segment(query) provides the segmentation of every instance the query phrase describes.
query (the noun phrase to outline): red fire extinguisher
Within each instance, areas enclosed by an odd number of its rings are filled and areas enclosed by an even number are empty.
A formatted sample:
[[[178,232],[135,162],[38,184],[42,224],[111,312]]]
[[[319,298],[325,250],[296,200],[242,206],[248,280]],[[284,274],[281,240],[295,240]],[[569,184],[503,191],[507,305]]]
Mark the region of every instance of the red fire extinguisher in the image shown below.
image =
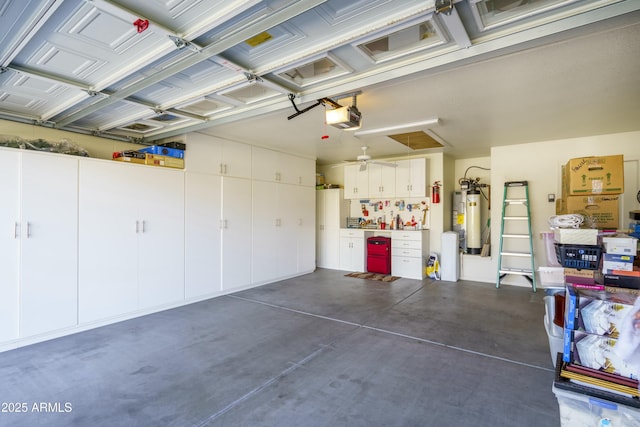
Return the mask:
[[[441,185],[440,181],[435,181],[432,187],[432,203],[435,204],[439,204],[440,202],[440,189]]]

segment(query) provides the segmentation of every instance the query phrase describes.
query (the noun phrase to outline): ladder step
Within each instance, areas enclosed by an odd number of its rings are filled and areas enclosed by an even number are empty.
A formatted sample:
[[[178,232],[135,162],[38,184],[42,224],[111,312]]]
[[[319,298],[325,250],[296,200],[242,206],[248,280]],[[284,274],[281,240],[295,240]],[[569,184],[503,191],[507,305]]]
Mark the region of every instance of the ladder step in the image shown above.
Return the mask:
[[[528,181],[524,180],[526,181],[517,181],[505,182],[505,187],[513,187],[522,186],[526,186],[528,185]]]
[[[502,218],[505,220],[528,220],[528,217],[526,216],[506,216]]]
[[[502,256],[506,256],[525,257],[531,257],[531,253],[525,252],[500,252],[500,255]]]
[[[531,237],[527,234],[503,234],[502,237],[505,238],[517,238],[528,239]]]
[[[499,271],[500,274],[513,274],[528,275],[532,275],[532,271],[527,269],[506,268],[504,268]]]
[[[504,202],[506,204],[525,204],[529,201],[525,199],[505,199]]]

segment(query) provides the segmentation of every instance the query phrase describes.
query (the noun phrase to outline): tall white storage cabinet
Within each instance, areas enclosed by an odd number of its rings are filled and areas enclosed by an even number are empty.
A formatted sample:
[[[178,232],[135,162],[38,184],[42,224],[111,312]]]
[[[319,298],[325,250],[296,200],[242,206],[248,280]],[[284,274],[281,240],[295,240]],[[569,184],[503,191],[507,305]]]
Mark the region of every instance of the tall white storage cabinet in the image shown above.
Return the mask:
[[[138,310],[176,302],[184,299],[184,172],[178,170],[98,160],[84,160],[80,166],[79,206],[80,220],[79,236],[80,250],[79,270],[80,288],[79,301],[80,319],[82,323],[113,317]]]
[[[20,240],[20,337],[28,337],[77,325],[78,319],[77,303],[78,293],[77,267],[78,263],[78,231],[78,158],[69,156],[26,152],[22,152],[20,164],[20,217],[14,225],[13,235]]]
[[[346,218],[348,214],[348,207],[349,201],[344,200],[343,191],[341,188],[332,189],[316,190],[316,264],[318,268],[339,269],[340,265],[339,252],[340,254],[340,229],[346,226]]]
[[[222,287],[223,291],[233,290],[245,287],[251,284],[252,219],[251,180],[247,179],[227,177],[225,175],[222,179],[222,218],[221,222],[222,232]]]
[[[221,177],[216,175],[187,172],[185,176],[185,292],[186,298],[193,298],[221,293],[221,203]]]
[[[19,308],[20,270],[20,244],[21,240],[20,231],[20,152],[16,150],[0,150],[0,193],[2,197],[2,203],[0,203],[0,250],[0,342],[16,339],[19,337],[19,324],[20,312]]]
[[[297,260],[297,273],[305,273],[314,272],[316,265],[316,234],[315,230],[316,218],[315,199],[316,193],[315,188],[311,187],[295,187],[294,194],[295,205],[298,207],[296,220]]]

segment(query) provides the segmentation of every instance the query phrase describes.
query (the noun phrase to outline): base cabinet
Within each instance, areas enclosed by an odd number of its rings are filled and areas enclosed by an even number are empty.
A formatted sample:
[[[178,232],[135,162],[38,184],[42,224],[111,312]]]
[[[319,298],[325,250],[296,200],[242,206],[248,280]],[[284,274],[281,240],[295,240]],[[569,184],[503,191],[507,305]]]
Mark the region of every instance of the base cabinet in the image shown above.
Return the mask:
[[[426,277],[425,269],[426,265],[426,261],[429,255],[429,231],[425,230],[421,231],[399,231],[391,231],[392,259],[392,275],[408,278],[422,280]]]
[[[365,230],[357,229],[340,229],[340,269],[349,271],[362,272],[366,271],[366,239],[374,234],[371,232],[366,232]]]

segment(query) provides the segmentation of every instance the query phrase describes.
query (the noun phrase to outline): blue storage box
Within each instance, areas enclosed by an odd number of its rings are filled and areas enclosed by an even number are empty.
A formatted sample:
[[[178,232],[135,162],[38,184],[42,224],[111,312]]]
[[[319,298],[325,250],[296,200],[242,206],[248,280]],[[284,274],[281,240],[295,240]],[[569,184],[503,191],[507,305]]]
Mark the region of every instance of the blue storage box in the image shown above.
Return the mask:
[[[167,156],[182,159],[184,158],[184,150],[161,146],[155,145],[147,147],[137,150],[140,152],[151,154]]]

